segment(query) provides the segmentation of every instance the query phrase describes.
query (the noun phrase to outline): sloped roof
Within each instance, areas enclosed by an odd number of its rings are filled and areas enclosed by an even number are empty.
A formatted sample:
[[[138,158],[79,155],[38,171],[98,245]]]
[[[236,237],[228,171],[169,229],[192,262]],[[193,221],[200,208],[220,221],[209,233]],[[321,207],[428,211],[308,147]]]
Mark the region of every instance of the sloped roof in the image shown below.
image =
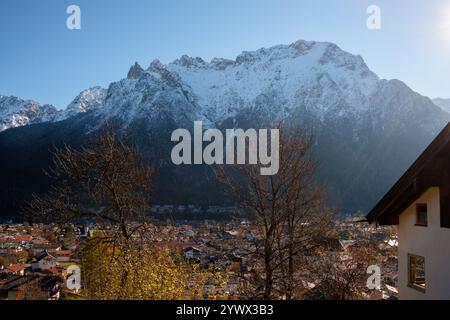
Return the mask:
[[[22,264],[11,264],[6,268],[16,273],[20,272],[20,271],[25,269],[25,266]]]
[[[47,250],[45,250],[42,252],[37,256],[36,255],[36,260],[39,261],[40,261],[48,257],[52,258],[50,259],[55,259],[56,261],[56,259],[53,255],[49,254]]]
[[[366,218],[371,223],[375,222],[381,225],[394,225],[398,224],[398,217],[407,208],[430,187],[440,187],[441,226],[450,228],[450,122],[403,175],[368,214]]]

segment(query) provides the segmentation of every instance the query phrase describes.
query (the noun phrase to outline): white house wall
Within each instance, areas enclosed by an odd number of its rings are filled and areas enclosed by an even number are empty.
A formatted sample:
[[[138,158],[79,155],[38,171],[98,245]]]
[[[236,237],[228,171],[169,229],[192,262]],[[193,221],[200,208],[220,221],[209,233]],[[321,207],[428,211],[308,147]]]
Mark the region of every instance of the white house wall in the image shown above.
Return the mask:
[[[434,187],[429,189],[407,209],[400,215],[398,231],[399,238],[398,253],[399,277],[399,299],[450,299],[450,229],[440,227],[440,203],[439,188]],[[418,255],[425,258],[425,268],[426,290],[422,292],[408,286],[408,254]],[[416,203],[426,203],[428,208],[428,227],[415,226],[416,220]]]

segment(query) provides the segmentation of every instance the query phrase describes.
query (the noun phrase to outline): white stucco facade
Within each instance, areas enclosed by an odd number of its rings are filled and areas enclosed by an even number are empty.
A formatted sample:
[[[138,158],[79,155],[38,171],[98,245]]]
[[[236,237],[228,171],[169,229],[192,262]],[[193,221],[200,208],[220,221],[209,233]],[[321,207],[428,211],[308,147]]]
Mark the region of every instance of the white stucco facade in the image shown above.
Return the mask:
[[[32,269],[33,271],[40,270],[48,270],[56,266],[57,264],[57,259],[52,256],[47,256],[39,261],[32,263]]]
[[[398,252],[398,261],[399,275],[398,279],[399,299],[450,299],[450,229],[440,227],[440,201],[439,188],[431,187],[423,194],[402,213],[399,218],[398,235],[399,239]],[[424,292],[408,286],[409,275],[408,254],[420,256],[425,258],[425,275],[426,287]],[[427,226],[416,226],[416,204],[427,203],[428,218],[428,222]]]

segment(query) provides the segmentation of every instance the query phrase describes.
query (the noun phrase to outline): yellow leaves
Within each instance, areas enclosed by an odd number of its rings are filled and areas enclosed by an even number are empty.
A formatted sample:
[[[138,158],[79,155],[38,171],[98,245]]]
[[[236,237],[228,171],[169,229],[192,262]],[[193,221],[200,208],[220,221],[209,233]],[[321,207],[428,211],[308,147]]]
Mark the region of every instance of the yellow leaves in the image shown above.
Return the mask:
[[[191,299],[226,299],[227,274],[200,269],[198,265],[190,265],[181,260],[178,255],[168,250],[155,249],[151,244],[131,243],[126,248],[112,250],[112,244],[99,241],[93,246],[87,245],[83,251],[82,262],[82,276],[87,295],[89,299],[113,300],[117,299],[138,300],[168,300]]]

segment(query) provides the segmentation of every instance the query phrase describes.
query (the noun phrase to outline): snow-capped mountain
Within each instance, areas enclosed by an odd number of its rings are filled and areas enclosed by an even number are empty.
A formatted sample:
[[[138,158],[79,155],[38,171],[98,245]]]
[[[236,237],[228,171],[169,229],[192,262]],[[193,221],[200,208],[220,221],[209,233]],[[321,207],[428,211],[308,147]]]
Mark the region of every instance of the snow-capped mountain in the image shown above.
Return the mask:
[[[237,115],[242,108],[256,108],[264,100],[268,98],[272,99],[272,103],[267,104],[270,114],[277,113],[279,117],[286,117],[294,110],[299,107],[299,100],[305,96],[305,92],[317,93],[309,96],[309,101],[301,101],[306,103],[308,109],[320,115],[330,111],[339,100],[343,100],[353,111],[361,111],[367,108],[367,99],[377,87],[378,77],[368,69],[361,57],[352,55],[339,49],[336,45],[329,43],[322,43],[298,41],[289,45],[281,45],[250,52],[243,52],[234,60],[214,59],[208,63],[199,58],[192,58],[185,56],[168,65],[168,69],[180,75],[182,81],[190,85],[194,93],[198,98],[198,104],[203,108],[205,117],[212,122],[222,122],[227,118]],[[329,87],[329,94],[334,94],[333,89],[338,88],[339,96],[331,96],[327,94],[317,95],[318,87]]]
[[[240,54],[235,60],[214,58],[210,63],[200,58],[184,56],[166,65],[155,59],[146,70],[136,63],[131,67],[127,77],[110,85],[106,94],[103,107],[96,110],[97,115],[105,121],[113,118],[123,120],[125,126],[143,119],[151,123],[163,113],[175,122],[183,120],[203,120],[206,125],[221,126],[229,120],[242,120],[250,114],[256,119],[265,123],[302,116],[312,118],[317,126],[330,124],[335,125],[340,121],[351,121],[352,139],[363,143],[369,129],[382,131],[394,120],[398,130],[404,126],[404,120],[416,113],[425,113],[429,109],[432,114],[440,112],[429,99],[414,92],[399,80],[382,80],[369,69],[362,58],[344,51],[332,43],[299,40],[289,45],[280,45]],[[429,134],[437,134],[443,123],[431,114],[421,119],[421,126],[430,121]],[[404,94],[405,100],[392,105],[399,96]]]
[[[170,162],[171,132],[178,127],[192,129],[194,120],[204,120],[204,125],[221,129],[237,127],[244,128],[266,128],[283,119],[291,124],[311,127],[315,134],[314,154],[320,164],[318,170],[319,179],[327,187],[331,204],[347,212],[367,209],[377,201],[450,120],[450,116],[429,99],[412,90],[400,80],[383,80],[369,69],[361,57],[344,51],[333,43],[298,41],[288,45],[281,45],[242,53],[233,60],[215,58],[207,63],[203,59],[184,56],[166,65],[155,59],[146,69],[136,63],[131,67],[126,77],[109,85],[108,89],[95,88],[83,93],[60,116],[41,126],[27,126],[0,133],[0,149],[6,155],[0,159],[0,171],[6,177],[0,180],[0,187],[15,194],[27,195],[33,192],[33,185],[39,186],[39,192],[47,182],[39,172],[52,158],[47,151],[56,145],[69,144],[80,146],[99,130],[112,123],[124,129],[142,151],[146,159],[159,166],[155,203],[185,203],[222,204],[224,200],[221,190],[209,166],[175,166]],[[1,200],[7,210],[14,210],[14,203],[7,202],[17,196],[13,195]],[[37,166],[33,176],[23,176],[31,163]],[[23,158],[15,155],[26,154]]]
[[[105,107],[98,111],[107,118],[116,117],[127,119],[127,124],[135,117],[150,117],[159,110],[175,106],[174,116],[182,114],[212,124],[219,124],[247,109],[261,108],[263,104],[269,113],[279,119],[286,117],[301,105],[305,105],[308,110],[322,117],[329,112],[336,112],[342,115],[346,112],[359,113],[367,111],[370,96],[379,88],[380,81],[376,74],[370,71],[361,57],[350,54],[329,43],[298,41],[289,45],[281,45],[240,54],[235,60],[214,58],[210,63],[198,58],[184,56],[165,66],[155,59],[146,70],[136,63],[131,67],[127,78],[110,85],[105,102]],[[182,104],[186,110],[179,110]]]
[[[145,72],[137,63],[129,70],[127,78],[110,84],[102,108],[97,109],[96,114],[105,121],[113,119],[121,119],[126,127],[133,122],[142,119],[155,124],[160,120],[160,116],[165,113],[170,114],[171,119],[178,122],[186,119],[199,120],[200,114],[200,110],[196,103],[196,99],[188,84],[184,83],[181,79],[178,74],[170,71],[162,64],[158,61],[153,61]]]
[[[0,131],[10,128],[48,121],[52,121],[58,116],[58,111],[53,105],[41,105],[37,102],[32,100],[25,100],[12,96],[0,96]]]
[[[61,112],[59,120],[63,120],[72,117],[80,113],[87,112],[99,108],[102,104],[106,94],[106,89],[98,86],[84,90]]]
[[[442,109],[447,112],[450,113],[450,99],[436,98],[432,100],[434,101],[433,102]]]
[[[26,100],[13,96],[0,96],[0,131],[12,128],[28,125],[46,122],[52,122],[61,121],[74,116],[78,114],[93,110],[101,106],[106,93],[106,89],[99,87],[93,87],[83,91],[63,110],[59,110],[52,105],[42,105],[33,100]]]
[[[94,87],[83,91],[63,110],[58,111],[52,106],[42,106],[33,101],[23,104],[24,110],[14,101],[22,99],[11,97],[2,97],[1,130],[14,127],[47,121],[61,121],[87,111],[96,110],[96,114],[102,120],[100,124],[113,118],[123,120],[126,127],[134,121],[144,119],[151,122],[163,113],[170,116],[175,122],[182,120],[203,120],[205,125],[219,126],[228,119],[232,119],[249,112],[255,112],[274,121],[291,117],[300,111],[313,116],[323,123],[330,120],[349,117],[358,122],[362,122],[370,116],[374,122],[378,121],[374,115],[392,111],[373,106],[374,99],[382,91],[396,85],[394,81],[383,80],[370,70],[360,56],[350,54],[331,43],[300,40],[289,45],[280,45],[249,52],[245,51],[233,60],[214,58],[209,63],[198,57],[194,58],[185,55],[166,66],[156,59],[145,71],[137,62],[131,67],[126,78],[111,84],[108,89]],[[433,102],[445,110],[450,100],[437,99]],[[35,112],[30,114],[29,109]]]

